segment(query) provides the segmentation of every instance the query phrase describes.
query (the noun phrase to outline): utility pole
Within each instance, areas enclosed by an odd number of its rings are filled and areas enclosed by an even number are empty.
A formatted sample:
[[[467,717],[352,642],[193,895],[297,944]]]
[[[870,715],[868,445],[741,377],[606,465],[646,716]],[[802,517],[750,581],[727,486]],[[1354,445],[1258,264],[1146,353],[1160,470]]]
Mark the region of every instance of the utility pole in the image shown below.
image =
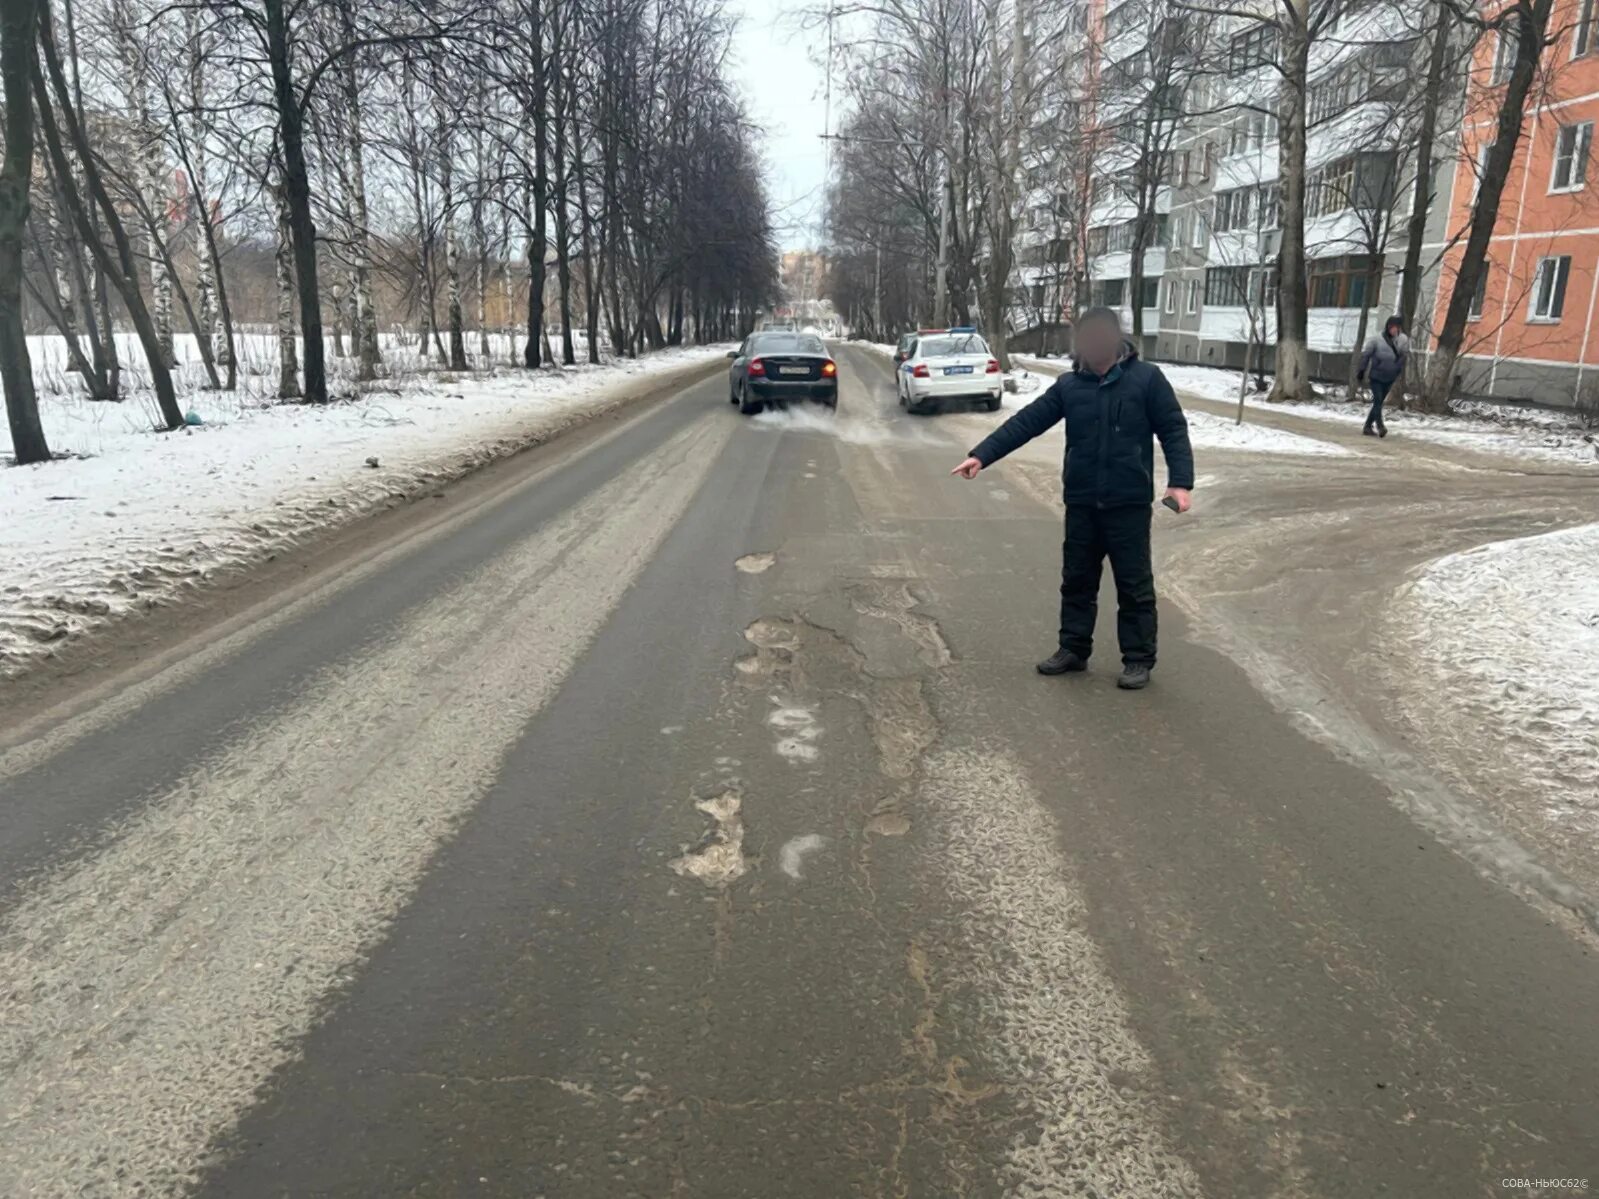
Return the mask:
[[[881,338],[883,334],[882,309],[881,305],[882,259],[881,248],[880,244],[875,247],[874,301],[873,306],[873,327],[874,335]]]
[[[950,220],[950,190],[946,160],[943,180],[940,186],[940,221],[933,324],[939,327],[947,327],[950,323],[948,319],[948,283]]]

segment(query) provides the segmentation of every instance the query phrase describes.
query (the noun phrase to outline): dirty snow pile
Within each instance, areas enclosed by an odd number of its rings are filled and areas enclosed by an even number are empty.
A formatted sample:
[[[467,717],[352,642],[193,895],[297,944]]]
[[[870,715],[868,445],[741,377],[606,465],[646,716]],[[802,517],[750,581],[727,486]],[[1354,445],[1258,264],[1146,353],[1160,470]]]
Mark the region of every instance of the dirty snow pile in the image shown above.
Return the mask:
[[[1444,446],[1555,463],[1599,466],[1599,430],[1585,430],[1575,412],[1472,401],[1458,401],[1453,405],[1456,416],[1445,417],[1397,409],[1391,402],[1384,411],[1389,431]],[[1250,407],[1312,419],[1362,426],[1368,409],[1368,400],[1348,401],[1337,398],[1332,389],[1318,386],[1316,401],[1286,405],[1268,403],[1266,392],[1256,392],[1252,379],[1245,403]],[[1177,390],[1218,402],[1237,404],[1240,384],[1239,372],[1191,365],[1161,364],[1161,368]]]
[[[669,351],[601,366],[498,375],[411,376],[392,392],[322,407],[269,403],[242,393],[194,392],[184,398],[206,423],[174,433],[151,432],[151,406],[140,397],[121,404],[95,403],[69,393],[41,395],[41,413],[56,462],[27,467],[0,466],[0,678],[12,676],[64,639],[138,608],[153,607],[229,568],[265,559],[311,534],[436,486],[483,463],[540,440],[627,396],[655,376],[723,356],[726,346]],[[0,424],[0,464],[10,459],[9,432]]]
[[[1390,628],[1409,640],[1423,675],[1414,709],[1418,719],[1435,721],[1467,749],[1475,747],[1476,767],[1491,790],[1494,772],[1543,795],[1546,819],[1599,834],[1599,523],[1489,544],[1438,559],[1422,569],[1397,597],[1388,615]]]
[[[1324,456],[1354,456],[1352,451],[1337,444],[1275,428],[1250,423],[1238,424],[1233,419],[1220,417],[1190,408],[1186,412],[1192,444],[1197,448],[1246,451],[1285,455]]]

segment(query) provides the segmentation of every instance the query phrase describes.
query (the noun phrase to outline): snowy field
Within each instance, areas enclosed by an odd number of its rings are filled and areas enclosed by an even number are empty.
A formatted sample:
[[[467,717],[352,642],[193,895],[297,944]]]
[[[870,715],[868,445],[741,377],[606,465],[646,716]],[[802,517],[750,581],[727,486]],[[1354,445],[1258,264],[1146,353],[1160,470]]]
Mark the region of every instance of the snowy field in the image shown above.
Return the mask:
[[[0,467],[0,677],[13,675],[58,643],[132,610],[156,606],[226,569],[265,559],[286,546],[556,433],[667,371],[720,358],[726,346],[675,350],[595,367],[473,374],[421,373],[415,361],[387,346],[392,372],[360,399],[319,407],[271,402],[270,388],[251,385],[234,394],[199,391],[190,368],[183,369],[183,405],[200,413],[205,424],[174,433],[152,432],[153,403],[142,397],[111,405],[53,393],[41,397],[41,414],[53,452],[71,457],[31,467]],[[9,432],[0,425],[0,457],[10,454]]]
[[[1539,790],[1545,797],[1546,820],[1599,835],[1599,523],[1484,546],[1433,561],[1396,597],[1387,618],[1390,630],[1413,641],[1414,660],[1428,676],[1413,717],[1458,743],[1478,772],[1478,781],[1491,791],[1497,776]]]

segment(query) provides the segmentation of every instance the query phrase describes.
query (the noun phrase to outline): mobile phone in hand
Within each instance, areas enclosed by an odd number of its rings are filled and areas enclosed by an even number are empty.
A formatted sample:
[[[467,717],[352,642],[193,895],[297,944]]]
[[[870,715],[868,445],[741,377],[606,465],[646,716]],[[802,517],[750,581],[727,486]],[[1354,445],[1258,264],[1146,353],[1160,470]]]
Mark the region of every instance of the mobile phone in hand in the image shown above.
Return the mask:
[[[1175,513],[1180,513],[1181,509],[1177,500],[1170,495],[1163,497],[1161,503]]]

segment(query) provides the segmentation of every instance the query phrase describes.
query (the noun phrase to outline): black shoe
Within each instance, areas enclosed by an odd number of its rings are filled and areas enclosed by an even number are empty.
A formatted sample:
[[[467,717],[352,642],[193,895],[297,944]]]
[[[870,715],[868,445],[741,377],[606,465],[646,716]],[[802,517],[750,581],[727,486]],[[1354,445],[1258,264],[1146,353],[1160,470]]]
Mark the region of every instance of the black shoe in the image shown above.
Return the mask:
[[[1379,425],[1378,427],[1377,434],[1379,438],[1385,438],[1387,434],[1387,430],[1385,425]]]
[[[1124,665],[1123,671],[1117,680],[1117,688],[1132,690],[1141,689],[1150,684],[1152,665],[1141,663],[1129,663]]]
[[[1061,649],[1047,659],[1038,663],[1036,668],[1039,673],[1045,675],[1057,675],[1067,673],[1084,671],[1087,667],[1087,660],[1073,651]]]
[[[1372,425],[1368,424],[1363,429],[1363,435],[1368,436],[1378,436]]]

